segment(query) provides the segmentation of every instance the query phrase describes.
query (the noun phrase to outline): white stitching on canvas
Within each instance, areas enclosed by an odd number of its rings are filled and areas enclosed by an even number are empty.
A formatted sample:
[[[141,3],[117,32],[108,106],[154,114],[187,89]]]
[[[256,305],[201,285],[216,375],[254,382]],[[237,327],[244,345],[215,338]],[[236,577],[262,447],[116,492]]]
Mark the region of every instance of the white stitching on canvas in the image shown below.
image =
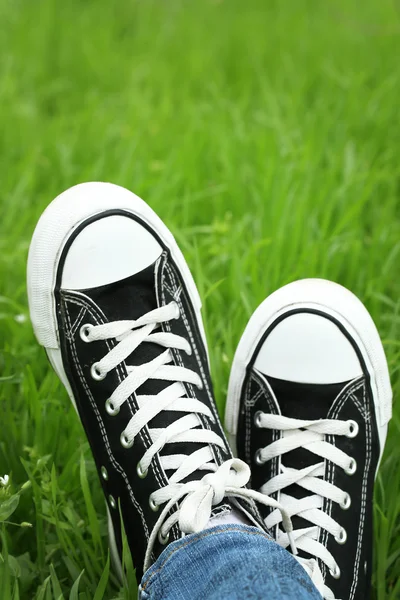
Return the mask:
[[[252,374],[254,380],[258,382],[259,386],[264,389],[266,398],[270,412],[270,414],[276,414],[278,413],[276,405],[271,395],[270,391],[266,385],[263,378],[255,371]],[[279,456],[273,458],[271,462],[271,476],[277,475],[279,472],[279,468],[281,461],[281,457]],[[272,435],[272,441],[278,440],[281,436],[280,430],[273,430]]]
[[[169,254],[165,251],[157,262],[156,268],[155,289],[157,297],[162,304],[166,304],[165,290],[167,290],[171,296],[179,305],[180,311],[183,316],[183,322],[190,338],[194,349],[197,362],[203,375],[203,381],[209,397],[212,411],[217,422],[219,422],[219,416],[214,401],[213,396],[210,391],[208,383],[193,335],[181,299],[181,295],[184,289],[181,284],[177,285],[175,275],[171,267],[168,263]],[[210,446],[217,463],[221,464],[224,460],[221,451],[218,447]],[[220,434],[224,440],[226,447],[226,454],[231,455],[229,446],[223,429],[221,427]],[[165,279],[165,273],[166,271],[172,283],[172,287],[168,285]],[[202,426],[211,429],[207,420],[201,419]],[[258,514],[258,510],[253,502],[248,502],[251,506],[254,512]],[[169,323],[163,323],[161,327],[171,330]],[[160,276],[160,286],[158,283],[158,272]],[[181,356],[176,353],[177,356]]]
[[[336,418],[346,402],[350,399],[354,400],[354,393],[363,387],[363,397],[365,400],[365,383],[364,378],[358,379],[352,385],[347,388],[345,393],[340,399],[340,395],[337,403],[328,414],[328,418]],[[368,462],[368,456],[370,464],[371,447],[370,440],[368,440],[368,428],[371,426],[366,417],[365,411],[360,410],[361,406],[358,400],[355,404],[366,424],[367,434],[367,451],[366,467]],[[364,525],[365,515],[365,506],[361,510],[360,519],[359,538],[358,536],[357,549],[362,543],[362,533]],[[335,465],[328,460],[328,470],[326,479],[331,483],[334,483],[335,473]],[[333,504],[330,500],[325,508],[325,512],[331,516]],[[321,542],[325,545],[327,544],[328,533],[324,530]],[[335,446],[335,440],[334,436],[328,436],[331,444]],[[357,559],[354,568],[354,573],[358,572]],[[364,489],[365,479],[366,468],[365,466],[363,480],[363,487]],[[326,577],[326,568],[323,564],[323,576]],[[348,600],[352,600],[351,596]],[[360,529],[361,531],[361,539],[360,536]],[[369,465],[367,470],[369,472]],[[360,559],[358,556],[358,563]]]
[[[361,508],[359,532],[357,546],[356,556],[353,574],[353,580],[349,600],[353,599],[357,588],[359,568],[364,530],[364,526],[366,513],[368,477],[372,458],[372,428],[370,419],[365,419],[366,427],[366,442],[367,450],[363,478],[361,498]],[[366,386],[364,386],[363,395],[364,404],[366,407]]]
[[[245,400],[244,404],[245,408],[245,457],[246,461],[250,466],[251,462],[251,433],[252,429],[251,414],[251,410],[260,397],[263,395],[264,390],[260,389],[251,399],[250,395],[252,379],[253,373],[248,381],[245,394]]]
[[[149,539],[149,533],[143,511],[137,501],[130,486],[128,478],[125,472],[113,456],[104,425],[100,414],[90,389],[85,378],[78,358],[74,341],[71,338],[71,350],[72,356],[77,373],[82,385],[85,390],[97,419],[103,441],[111,462],[116,470],[122,476],[129,491],[132,503],[140,515],[143,527],[145,531],[146,538]],[[65,300],[63,303],[65,313],[69,326],[71,326],[69,311],[67,302]],[[97,316],[92,312],[91,307],[87,307],[88,311],[97,324],[101,323]],[[79,306],[83,306],[79,302],[69,296],[65,295],[65,299],[78,305]]]
[[[357,379],[353,384],[348,387],[343,395],[339,395],[335,402],[337,402],[336,406],[334,405],[328,413],[328,418],[331,413],[332,418],[336,417],[349,397],[362,386],[363,382],[362,380]],[[324,460],[327,465],[326,481],[333,483],[335,471],[335,468],[332,462]],[[330,517],[333,505],[331,500],[329,500],[326,505],[325,510]],[[323,536],[321,542],[325,545],[327,542],[327,538],[328,534],[326,530],[323,530]],[[333,445],[335,445],[335,440],[334,436],[327,436],[327,440]],[[325,568],[325,562],[324,564],[324,570]]]
[[[164,257],[163,255],[164,262],[160,270],[162,302],[165,304],[165,294],[164,289],[166,286],[164,271],[167,271],[172,284],[172,297],[175,298],[179,306],[183,319],[184,324],[191,341],[191,345],[194,350],[195,355],[202,377],[202,381],[210,400],[210,405],[215,418],[219,423],[219,416],[217,412],[208,382],[195,341],[194,336],[187,318],[181,298],[182,286],[178,286],[175,279],[175,276],[167,260],[167,254],[166,252]],[[212,448],[212,450],[217,454],[220,464],[223,460],[222,453],[218,447]],[[229,448],[224,434],[221,428],[222,435],[227,447],[225,448]],[[209,423],[203,421],[202,422],[206,428],[210,429]]]
[[[248,404],[254,406],[255,402],[264,394],[269,408],[270,414],[277,414],[277,407],[264,380],[257,371],[252,370],[250,375],[247,396],[248,397],[250,393],[251,384],[251,380],[258,384],[260,389],[252,399],[248,400]],[[281,457],[274,457],[270,462],[270,476],[272,477],[278,474],[279,472],[281,461]],[[246,436],[245,443],[247,442],[247,435],[249,432],[249,439],[252,431],[251,415],[251,411],[246,414],[245,433]],[[279,430],[272,430],[272,440],[273,442],[280,438],[281,434]],[[249,459],[249,464],[251,460],[250,443],[249,443],[247,452]],[[277,500],[279,496],[279,491],[271,495]],[[275,529],[279,530],[279,525],[276,525]],[[268,512],[272,512],[271,508]],[[264,520],[263,519],[265,525],[265,518]]]
[[[371,416],[366,406],[362,404],[354,394],[351,394],[351,399],[357,407],[359,411],[363,417],[365,421],[370,420]]]
[[[86,309],[85,307],[82,307],[76,319],[71,328],[71,329],[66,332],[66,336],[70,339],[75,336],[76,331],[78,328],[83,319]]]
[[[108,320],[98,305],[82,293],[78,292],[80,296],[77,296],[66,293],[64,295],[69,301],[79,306],[85,306],[92,316],[97,319],[92,310],[96,310],[100,316],[101,320],[100,322],[108,322]],[[165,475],[161,470],[156,456],[152,462],[153,471],[158,484],[161,488],[164,486],[167,480]],[[148,448],[152,443],[147,427],[142,429],[138,435],[140,436],[145,447]],[[120,384],[127,375],[126,368],[124,372],[122,365],[118,365],[116,371]],[[138,409],[136,402],[130,398],[126,401],[132,416],[134,415],[134,411]],[[109,350],[110,350],[112,346],[109,341],[105,341]],[[136,398],[133,393],[132,397]]]
[[[348,387],[343,395],[339,394],[338,398],[336,399],[337,405],[332,408],[332,417],[336,417],[346,401],[347,401],[351,394],[358,390],[363,385],[363,380],[358,379]],[[326,478],[327,482],[333,483],[335,475],[335,466],[332,462],[325,459]],[[329,500],[324,503],[323,509],[330,517],[333,509],[333,502]],[[328,533],[324,528],[322,531],[321,543],[326,546],[328,539]],[[320,565],[323,576],[325,578],[327,569],[325,563],[320,564]],[[334,436],[327,436],[327,441],[333,445],[335,445],[335,440]],[[319,533],[321,536],[321,527]],[[329,411],[328,416],[329,418],[330,413]]]
[[[170,292],[169,292],[175,300],[179,305],[181,314],[185,316],[182,302],[180,301],[180,297],[182,290],[182,286],[176,286],[176,284],[175,279],[172,275],[171,280],[176,290],[169,288]],[[219,448],[211,446],[211,449],[214,455],[217,454],[220,463],[222,460],[222,455]],[[212,430],[207,420],[202,418],[199,415],[199,421],[201,425],[209,430]],[[177,351],[172,352],[176,357],[180,365],[180,366],[184,366],[180,353]],[[162,295],[162,300],[165,305],[166,301],[164,288],[168,288],[167,287],[164,279],[161,293]],[[190,392],[190,394],[193,398],[197,397],[191,384],[187,384]],[[165,323],[165,327],[166,327],[168,331],[171,331],[170,323]],[[193,340],[192,346],[195,347],[195,351],[197,351]],[[184,321],[187,331],[188,329],[185,322],[186,319],[184,317]],[[164,267],[168,264],[165,262],[163,266]],[[172,272],[169,271],[170,277]]]

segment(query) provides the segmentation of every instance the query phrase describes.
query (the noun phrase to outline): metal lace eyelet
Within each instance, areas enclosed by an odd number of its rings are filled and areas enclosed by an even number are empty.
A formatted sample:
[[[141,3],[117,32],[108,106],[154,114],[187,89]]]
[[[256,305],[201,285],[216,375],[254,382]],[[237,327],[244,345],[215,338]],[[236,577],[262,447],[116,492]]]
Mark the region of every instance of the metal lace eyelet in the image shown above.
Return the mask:
[[[261,417],[262,417],[264,413],[261,411],[257,411],[254,416],[254,423],[257,428],[260,428],[261,426]]]
[[[337,543],[341,545],[345,544],[347,540],[347,533],[345,529],[343,528],[341,528],[339,535],[339,536],[334,538]]]
[[[89,336],[91,329],[92,326],[88,324],[84,324],[80,329],[80,336],[82,340],[86,343],[90,343]]]
[[[349,430],[347,434],[345,435],[349,438],[353,438],[357,436],[359,431],[359,427],[358,423],[354,420],[348,420]]]
[[[168,532],[164,537],[163,535],[161,531],[161,529],[158,534],[158,539],[159,541],[162,545],[166,545],[168,542],[170,537],[170,533]]]
[[[159,505],[155,503],[152,497],[150,495],[149,500],[149,505],[152,511],[157,512],[159,509]]]
[[[110,506],[114,509],[116,509],[117,504],[113,496],[111,494],[109,497],[109,502]]]
[[[137,465],[137,473],[140,478],[143,479],[147,476],[149,470],[143,471],[139,462]]]
[[[341,575],[341,573],[340,569],[338,565],[335,565],[334,569],[330,571],[331,576],[335,579],[339,579]]]
[[[108,373],[102,373],[100,369],[99,368],[98,363],[94,363],[92,366],[90,371],[91,375],[92,378],[97,381],[101,381],[104,380],[107,374]]]
[[[127,449],[132,447],[134,443],[134,440],[129,438],[126,434],[127,433],[123,432],[120,437],[120,441],[122,446]]]
[[[262,457],[262,449],[258,449],[260,450],[257,450],[254,456],[254,460],[257,465],[261,465],[265,464],[265,462]]]
[[[105,403],[106,412],[111,416],[115,416],[120,412],[120,408],[119,407],[115,407],[110,399],[107,399]]]
[[[348,468],[344,470],[346,474],[351,476],[352,475],[356,472],[357,468],[357,463],[355,459],[353,457],[351,460]]]
[[[349,494],[346,494],[343,503],[340,503],[340,507],[344,510],[348,510],[350,508],[351,504],[351,498]]]
[[[103,479],[103,480],[107,481],[108,479],[108,472],[106,468],[107,467],[102,466],[101,469],[101,475]]]

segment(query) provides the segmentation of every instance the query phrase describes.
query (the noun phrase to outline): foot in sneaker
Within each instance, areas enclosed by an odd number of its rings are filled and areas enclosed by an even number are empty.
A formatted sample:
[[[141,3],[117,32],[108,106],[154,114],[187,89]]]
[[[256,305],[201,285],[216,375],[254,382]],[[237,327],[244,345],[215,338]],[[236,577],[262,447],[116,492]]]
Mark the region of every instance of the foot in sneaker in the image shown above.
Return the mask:
[[[252,488],[272,496],[284,506],[292,518],[298,557],[325,599],[364,600],[369,597],[372,560],[372,503],[375,477],[386,439],[387,425],[391,416],[392,396],[387,365],[382,345],[373,321],[362,303],[349,290],[328,281],[310,279],[289,284],[266,299],[252,316],[239,344],[231,371],[226,414],[226,426],[239,455],[252,469]],[[261,510],[267,527],[281,546],[288,546],[287,536],[281,529],[281,518],[276,510],[263,506]]]
[[[28,290],[31,318],[38,341],[44,346],[50,361],[67,390],[84,426],[94,457],[108,506],[112,554],[117,566],[121,567],[121,513],[138,579],[170,541],[220,522],[243,522],[265,527],[253,501],[257,494],[244,488],[250,476],[249,466],[233,458],[219,420],[212,392],[199,295],[186,263],[171,234],[149,206],[129,191],[111,184],[89,183],[74,187],[59,196],[44,212],[34,233],[28,260]],[[259,496],[260,500],[279,508],[276,502]],[[290,529],[290,521],[284,511],[285,522]]]

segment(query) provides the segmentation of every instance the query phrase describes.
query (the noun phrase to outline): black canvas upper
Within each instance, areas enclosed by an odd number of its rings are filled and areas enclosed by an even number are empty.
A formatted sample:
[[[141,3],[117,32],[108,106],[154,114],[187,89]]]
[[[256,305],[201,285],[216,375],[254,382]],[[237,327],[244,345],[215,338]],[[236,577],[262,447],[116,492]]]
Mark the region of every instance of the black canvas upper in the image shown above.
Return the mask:
[[[357,470],[353,475],[349,475],[329,461],[325,460],[325,479],[349,494],[351,498],[351,506],[346,511],[336,503],[325,499],[324,510],[338,522],[347,532],[347,541],[342,546],[321,527],[319,539],[333,555],[341,571],[340,579],[334,579],[322,560],[319,564],[327,586],[334,592],[336,598],[343,600],[365,600],[369,598],[372,561],[372,507],[374,479],[380,451],[374,404],[367,371],[354,381],[335,384],[301,384],[268,377],[255,369],[254,364],[257,354],[257,350],[248,367],[241,394],[237,441],[238,455],[250,465],[252,472],[252,487],[257,490],[279,472],[280,460],[287,467],[298,469],[323,461],[306,449],[300,448],[260,465],[254,460],[257,450],[267,446],[282,436],[280,431],[263,429],[255,426],[254,418],[258,411],[304,420],[332,419],[357,421],[360,433],[354,438],[343,436],[327,436],[327,440],[342,450],[357,461]],[[311,493],[298,486],[293,485],[284,489],[286,494],[299,498]],[[298,516],[292,518],[294,529],[312,527],[310,522]],[[272,509],[260,507],[265,519]],[[311,558],[307,553],[299,551],[300,556]]]
[[[59,268],[59,282],[55,291],[60,343],[64,367],[91,447],[112,519],[119,553],[122,547],[119,505],[137,576],[141,578],[148,538],[160,514],[149,507],[149,495],[167,484],[170,473],[163,471],[157,455],[152,461],[146,478],[141,479],[137,473],[137,465],[151,443],[149,428],[162,428],[181,417],[184,413],[163,411],[141,430],[131,448],[123,448],[119,437],[138,408],[135,393],[122,405],[118,415],[110,416],[106,411],[105,402],[127,375],[126,366],[144,364],[166,350],[159,345],[147,342],[140,345],[127,360],[112,371],[101,381],[94,380],[90,374],[91,365],[103,358],[117,342],[112,340],[87,343],[81,339],[80,330],[83,324],[95,325],[122,320],[134,320],[152,310],[176,301],[180,310],[180,317],[161,324],[162,330],[184,337],[190,342],[192,354],[171,348],[175,364],[192,370],[201,376],[203,389],[184,383],[187,396],[196,398],[208,406],[214,415],[213,419],[199,415],[202,426],[216,432],[226,443],[225,449],[213,446],[216,464],[220,465],[232,456],[222,430],[214,400],[206,351],[192,304],[182,276],[172,258],[169,249],[165,247],[157,262],[142,271],[123,280],[99,287],[78,291],[62,290],[60,284],[63,265],[62,259]],[[172,382],[150,379],[143,384],[136,393],[154,395]],[[196,443],[168,443],[167,454],[190,454],[201,446]],[[224,503],[214,508],[213,515],[231,510],[231,504]],[[170,541],[179,539],[183,534],[175,524],[170,533]],[[165,547],[157,539],[153,555],[154,560]],[[245,503],[256,519],[262,523],[259,513]],[[190,476],[201,480],[205,471],[198,471]],[[107,480],[101,475],[102,467],[107,473]],[[112,498],[117,506],[113,507]]]

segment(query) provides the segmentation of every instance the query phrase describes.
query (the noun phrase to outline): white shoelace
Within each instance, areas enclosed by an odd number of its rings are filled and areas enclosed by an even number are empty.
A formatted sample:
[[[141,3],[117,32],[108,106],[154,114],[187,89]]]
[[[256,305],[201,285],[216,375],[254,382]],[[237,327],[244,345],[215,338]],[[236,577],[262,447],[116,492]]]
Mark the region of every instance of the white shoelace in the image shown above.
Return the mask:
[[[250,478],[250,470],[246,463],[238,459],[231,459],[219,466],[215,462],[212,445],[225,449],[224,440],[213,431],[201,427],[199,415],[203,415],[215,422],[215,417],[207,406],[193,397],[187,397],[184,382],[202,388],[202,381],[199,375],[190,369],[175,365],[170,347],[192,354],[189,342],[183,337],[167,332],[154,332],[160,324],[180,317],[177,303],[173,302],[165,306],[154,310],[133,321],[118,321],[96,326],[88,324],[81,326],[80,335],[85,342],[114,339],[118,342],[103,359],[93,365],[91,371],[93,379],[102,380],[111,371],[123,362],[143,343],[154,343],[166,348],[159,356],[145,364],[127,367],[128,374],[105,403],[109,415],[117,415],[121,407],[138,388],[150,378],[174,382],[156,395],[135,395],[139,409],[130,420],[121,436],[121,444],[126,448],[131,447],[137,434],[155,417],[164,410],[187,413],[163,429],[149,428],[152,444],[146,451],[137,466],[138,475],[144,479],[154,457],[158,455],[163,471],[174,470],[168,484],[150,494],[149,503],[154,511],[165,505],[150,535],[144,563],[145,570],[150,566],[153,546],[157,537],[162,544],[167,544],[171,527],[177,523],[184,534],[201,531],[210,519],[213,506],[220,504],[225,497],[252,499],[281,512],[281,520],[293,552],[297,552],[292,536],[292,524],[287,512],[278,502],[258,492],[245,488]],[[190,442],[201,444],[201,448],[188,455],[159,455],[167,443]],[[202,479],[183,483],[183,480],[198,470],[207,472]],[[168,513],[179,502],[181,503],[169,518]]]
[[[338,487],[322,479],[325,473],[325,463],[322,461],[302,469],[289,468],[281,464],[280,473],[263,485],[260,491],[268,495],[280,491],[280,503],[286,510],[290,517],[298,516],[310,522],[313,526],[293,531],[296,547],[320,559],[329,569],[333,577],[340,578],[340,570],[333,556],[322,543],[318,541],[320,527],[335,537],[338,544],[344,544],[347,536],[346,532],[339,523],[323,511],[324,499],[328,499],[339,504],[344,509],[349,508],[351,500],[349,495]],[[282,438],[257,451],[256,460],[260,464],[300,448],[305,448],[317,456],[330,461],[350,475],[354,473],[357,466],[355,460],[326,440],[326,435],[354,437],[358,432],[358,424],[354,421],[343,421],[327,419],[307,421],[259,412],[255,417],[256,427],[282,431]],[[325,600],[335,600],[334,594],[325,584],[319,565],[315,559],[307,559],[296,557],[308,573]],[[293,484],[300,486],[311,493],[300,500],[281,491]],[[265,520],[266,527],[270,529],[281,523],[280,514],[275,509]],[[285,548],[290,544],[287,535],[278,528],[278,543]]]

